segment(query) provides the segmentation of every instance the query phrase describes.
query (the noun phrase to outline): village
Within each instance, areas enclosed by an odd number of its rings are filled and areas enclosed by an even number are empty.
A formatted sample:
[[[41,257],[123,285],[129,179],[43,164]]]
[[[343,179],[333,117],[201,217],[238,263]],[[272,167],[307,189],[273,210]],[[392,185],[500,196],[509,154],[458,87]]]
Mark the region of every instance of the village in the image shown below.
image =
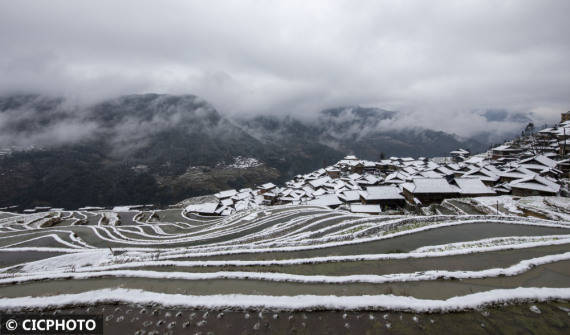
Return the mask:
[[[360,160],[352,154],[334,164],[304,175],[298,175],[281,187],[270,182],[253,188],[224,190],[215,194],[206,201],[185,205],[185,212],[203,215],[227,215],[261,206],[284,205],[303,205],[324,206],[334,209],[348,210],[353,213],[378,214],[388,214],[417,213],[422,207],[439,203],[446,199],[511,195],[519,197],[534,196],[568,196],[568,179],[570,175],[570,112],[561,114],[561,121],[557,126],[530,133],[491,149],[484,153],[472,155],[467,150],[459,149],[451,152],[449,157],[430,158],[392,157],[378,161]]]

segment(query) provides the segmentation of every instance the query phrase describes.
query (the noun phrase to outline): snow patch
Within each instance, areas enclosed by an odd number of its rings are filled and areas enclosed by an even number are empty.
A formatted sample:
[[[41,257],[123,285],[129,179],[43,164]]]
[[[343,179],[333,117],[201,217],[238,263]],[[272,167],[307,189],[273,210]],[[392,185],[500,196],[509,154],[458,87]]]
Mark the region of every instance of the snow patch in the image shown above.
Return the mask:
[[[51,296],[7,298],[0,298],[0,308],[6,310],[15,310],[29,308],[45,308],[50,307],[118,302],[141,304],[159,304],[167,307],[174,306],[183,306],[189,308],[204,308],[213,309],[236,308],[246,309],[251,308],[262,308],[292,310],[323,309],[360,310],[364,309],[381,310],[394,310],[424,312],[448,312],[474,309],[493,304],[523,301],[543,301],[555,299],[570,299],[570,288],[524,288],[520,287],[513,289],[498,289],[450,298],[446,300],[421,299],[405,296],[382,295],[344,296],[299,295],[295,296],[278,296],[233,294],[211,295],[190,295],[158,293],[134,289],[124,289],[120,288],[95,290],[74,294],[66,294]]]

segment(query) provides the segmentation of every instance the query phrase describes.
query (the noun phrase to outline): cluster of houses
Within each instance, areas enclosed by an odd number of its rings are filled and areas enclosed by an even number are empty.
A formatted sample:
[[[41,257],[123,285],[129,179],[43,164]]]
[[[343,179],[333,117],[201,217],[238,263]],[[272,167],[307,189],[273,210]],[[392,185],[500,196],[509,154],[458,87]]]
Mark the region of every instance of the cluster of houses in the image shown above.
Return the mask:
[[[264,205],[268,206],[279,204],[326,206],[332,208],[340,207],[355,213],[377,214],[389,210],[409,209],[418,208],[450,198],[502,195],[531,196],[536,195],[555,196],[565,192],[560,181],[570,176],[570,160],[566,151],[559,152],[553,145],[569,140],[565,137],[570,134],[570,120],[564,120],[565,114],[559,127],[542,130],[533,136],[553,136],[548,143],[553,150],[536,151],[536,140],[529,137],[506,143],[485,153],[472,156],[464,149],[452,151],[449,158],[434,160],[425,158],[393,157],[379,161],[361,160],[351,155],[331,166],[303,175],[298,175],[280,187],[271,183],[264,184],[253,189],[229,190],[215,194],[216,201],[186,206],[185,212],[206,215],[229,215],[235,212]]]
[[[511,141],[492,149],[492,158],[496,160],[509,161],[515,160],[529,151],[535,154],[540,154],[553,159],[557,157],[562,158],[568,158],[570,155],[570,112],[562,113],[560,125],[543,129],[530,136],[523,137],[515,141]]]

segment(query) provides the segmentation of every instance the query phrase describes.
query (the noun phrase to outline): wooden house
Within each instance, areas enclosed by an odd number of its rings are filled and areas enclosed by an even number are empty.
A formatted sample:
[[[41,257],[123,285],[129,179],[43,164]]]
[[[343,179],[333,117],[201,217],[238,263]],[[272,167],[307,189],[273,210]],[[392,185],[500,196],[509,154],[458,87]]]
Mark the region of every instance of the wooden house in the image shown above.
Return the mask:
[[[416,178],[412,180],[412,182],[403,184],[402,187],[403,193],[406,199],[412,204],[417,204],[419,200],[422,205],[427,205],[433,203],[439,203],[443,200],[449,198],[457,197],[460,195],[458,187],[451,186],[445,178]]]

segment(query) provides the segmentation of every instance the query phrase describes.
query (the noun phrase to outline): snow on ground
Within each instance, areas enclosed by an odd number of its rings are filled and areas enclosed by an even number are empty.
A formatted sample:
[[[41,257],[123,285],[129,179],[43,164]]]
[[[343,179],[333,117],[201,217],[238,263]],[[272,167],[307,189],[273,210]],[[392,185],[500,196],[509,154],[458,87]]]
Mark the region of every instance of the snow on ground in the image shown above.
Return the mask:
[[[517,206],[517,200],[515,200],[513,196],[507,195],[502,196],[481,197],[473,198],[473,200],[482,204],[492,209],[492,211],[496,211],[496,206],[498,202],[500,207],[501,206],[506,209],[510,212],[516,214],[522,214],[522,212]]]
[[[519,200],[518,205],[519,208],[533,212],[543,216],[549,219],[555,220],[559,220],[570,221],[570,214],[565,213],[558,210],[558,206],[568,211],[570,210],[570,201],[566,200],[561,200],[564,198],[557,199],[554,197],[524,197]],[[556,207],[550,206],[549,203],[555,204]]]
[[[499,289],[450,298],[446,300],[419,299],[405,296],[382,295],[344,296],[330,296],[308,295],[285,296],[249,295],[234,294],[228,295],[190,295],[158,293],[133,289],[103,289],[74,294],[64,294],[52,296],[34,297],[0,298],[0,308],[14,310],[30,308],[36,308],[118,302],[123,302],[141,304],[160,304],[164,306],[217,309],[232,308],[244,309],[253,308],[264,308],[284,310],[317,310],[321,309],[350,310],[370,309],[375,310],[394,310],[424,312],[442,312],[459,311],[479,308],[493,304],[521,301],[542,301],[554,299],[570,299],[570,288],[539,288],[533,287],[523,288]]]
[[[232,164],[228,165],[228,167],[233,168],[237,168],[242,169],[256,167],[264,164],[255,158],[251,157],[247,157],[237,156],[238,157],[234,157],[234,161]]]
[[[562,240],[570,240],[570,235],[554,235],[550,236],[518,236],[494,238],[485,239],[474,241],[431,246],[425,246],[417,249],[411,252],[442,252],[454,250],[477,248],[483,248],[497,246],[511,246],[521,244],[555,241]]]
[[[288,205],[245,211],[224,218],[183,215],[182,211],[156,212],[141,211],[135,219],[118,224],[123,213],[107,211],[58,213],[67,219],[83,217],[90,224],[74,226],[35,226],[38,221],[47,218],[41,215],[19,216],[2,220],[0,227],[0,252],[10,251],[8,259],[17,259],[19,252],[37,253],[39,258],[0,268],[0,282],[5,285],[16,283],[48,286],[51,281],[89,279],[93,281],[110,277],[124,278],[119,282],[126,282],[131,278],[201,281],[222,280],[256,280],[268,282],[293,282],[297,285],[313,285],[317,284],[338,285],[339,290],[351,283],[437,282],[452,279],[485,278],[505,276],[507,281],[535,267],[570,260],[570,237],[570,223],[562,220],[549,220],[536,217],[469,215],[437,215],[429,216],[413,215],[369,216],[315,206]],[[328,272],[306,274],[289,272],[278,267],[308,264],[395,260],[430,258],[545,247],[551,246],[552,253],[538,257],[522,257],[510,264],[493,267],[450,271],[437,268],[416,272],[376,274],[363,271],[356,273],[344,272],[340,275],[332,275]],[[512,236],[491,237],[486,233],[467,241],[445,231],[462,229],[463,224],[475,229],[479,224],[487,230],[490,224],[500,226],[499,231],[513,231]],[[410,252],[400,251],[374,254],[367,246],[372,244],[395,243],[415,240]],[[332,306],[337,303],[346,308],[362,297],[329,297],[321,306]],[[440,229],[444,239],[430,239],[432,245],[417,239],[416,235],[437,236]],[[300,306],[311,306],[322,300],[317,296],[316,301],[293,300]],[[412,301],[406,308],[413,308],[414,298],[397,296],[396,301]],[[283,306],[296,297],[291,292],[282,297]],[[67,252],[63,255],[43,254],[46,250]],[[250,266],[273,266],[272,270],[254,269]],[[518,227],[524,227],[524,236],[516,236]],[[5,299],[0,301],[0,308],[14,301]],[[372,301],[371,306],[381,308],[382,302]],[[446,301],[438,301],[439,306],[448,306]],[[220,269],[206,269],[202,267],[225,267]],[[270,300],[257,303],[271,305]],[[149,215],[155,215],[155,220],[148,220]],[[245,299],[251,296],[237,294]],[[345,250],[336,256],[337,250]]]
[[[124,270],[89,272],[77,272],[73,266],[68,272],[52,274],[46,273],[35,275],[18,276],[0,279],[0,284],[22,283],[28,281],[65,278],[70,279],[82,279],[106,277],[144,278],[155,279],[202,280],[236,279],[243,280],[256,280],[282,282],[337,284],[356,283],[362,283],[377,284],[395,282],[430,281],[436,280],[486,278],[502,276],[513,276],[521,274],[537,266],[557,262],[570,260],[570,252],[561,254],[551,255],[525,260],[507,268],[497,268],[474,271],[454,271],[438,270],[409,273],[401,273],[385,275],[348,275],[342,276],[320,275],[300,275],[284,273],[224,271],[205,273],[175,272],[167,272],[143,270]]]
[[[100,249],[98,250],[86,251],[56,256],[41,260],[26,263],[22,266],[21,271],[31,273],[39,273],[47,271],[55,271],[59,270],[66,271],[74,271],[83,267],[96,266],[105,264],[125,262],[132,259],[139,259],[144,254],[135,252],[123,253],[124,254],[114,256],[111,250]]]

